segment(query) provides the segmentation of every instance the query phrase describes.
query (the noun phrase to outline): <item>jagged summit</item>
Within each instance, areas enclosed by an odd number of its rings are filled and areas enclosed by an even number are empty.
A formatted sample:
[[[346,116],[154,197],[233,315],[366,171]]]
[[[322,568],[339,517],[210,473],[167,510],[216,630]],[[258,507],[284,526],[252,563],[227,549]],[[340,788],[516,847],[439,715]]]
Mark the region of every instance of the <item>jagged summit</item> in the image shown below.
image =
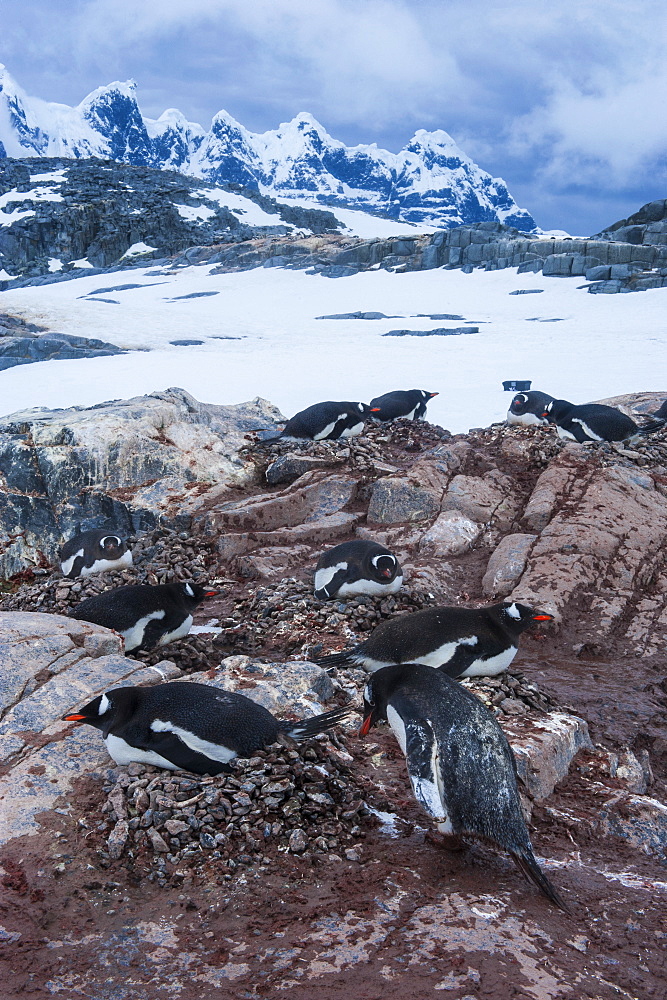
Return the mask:
[[[156,120],[145,118],[138,107],[135,81],[116,82],[96,89],[74,108],[29,97],[15,82],[4,66],[0,66],[0,157],[55,156],[107,158],[130,164],[172,169],[221,184],[236,183],[282,199],[352,208],[416,224],[448,227],[496,220],[528,232],[537,228],[530,214],[517,206],[504,181],[485,172],[459,148],[452,136],[444,130],[419,130],[396,154],[370,143],[351,147],[332,137],[321,123],[306,111],[266,133],[252,133],[224,109],[215,115],[208,130],[190,121],[177,109],[168,109]]]

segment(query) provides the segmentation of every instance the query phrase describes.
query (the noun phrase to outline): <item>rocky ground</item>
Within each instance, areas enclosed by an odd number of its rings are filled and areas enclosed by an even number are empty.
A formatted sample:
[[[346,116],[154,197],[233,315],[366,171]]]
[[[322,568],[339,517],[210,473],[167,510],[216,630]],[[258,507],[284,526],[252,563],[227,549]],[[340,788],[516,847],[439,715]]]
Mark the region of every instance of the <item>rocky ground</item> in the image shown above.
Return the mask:
[[[0,609],[14,670],[4,689],[0,744],[5,767],[0,782],[8,817],[2,830],[4,977],[11,998],[26,995],[150,1000],[163,995],[214,997],[342,996],[352,990],[362,998],[444,995],[462,998],[661,997],[665,991],[667,795],[667,685],[663,651],[667,634],[667,433],[624,448],[563,446],[550,429],[490,428],[453,437],[439,428],[400,421],[347,444],[254,443],[250,438],[238,456],[247,475],[223,494],[203,489],[189,526],[163,523],[135,536],[133,569],[87,581],[64,581],[56,571],[34,567],[5,582]],[[358,705],[363,671],[338,669],[327,674],[311,663],[320,652],[340,649],[384,619],[438,603],[481,605],[507,597],[532,601],[557,616],[556,625],[524,637],[512,670],[504,677],[466,683],[495,711],[514,748],[536,853],[572,909],[570,917],[551,908],[502,855],[480,844],[456,855],[442,850],[410,793],[401,752],[384,727],[359,740],[353,718],[335,738],[256,754],[232,776],[202,779],[142,767],[112,767],[96,732],[55,721],[99,688],[179,676],[240,690],[280,714],[310,714],[338,704]],[[196,613],[197,632],[179,643],[134,658],[121,656],[118,642],[97,627],[55,618],[90,594],[124,582],[158,582],[191,578],[217,585],[222,593]],[[312,568],[321,548],[354,536],[379,538],[395,550],[406,572],[406,587],[391,598],[322,603],[311,596]],[[36,669],[34,648],[21,659],[16,644],[25,611],[35,612],[35,634],[49,646]],[[622,401],[649,412],[659,396]]]

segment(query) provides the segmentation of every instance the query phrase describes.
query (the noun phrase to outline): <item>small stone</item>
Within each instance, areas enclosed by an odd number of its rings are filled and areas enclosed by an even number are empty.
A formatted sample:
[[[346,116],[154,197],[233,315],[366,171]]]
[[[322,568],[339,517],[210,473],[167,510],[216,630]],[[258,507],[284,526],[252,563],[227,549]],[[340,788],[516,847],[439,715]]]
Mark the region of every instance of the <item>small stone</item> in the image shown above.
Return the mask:
[[[308,845],[308,839],[305,833],[301,828],[296,828],[290,835],[288,842],[288,847],[291,852],[296,853],[300,853],[304,851]]]
[[[149,838],[154,851],[162,853],[169,853],[169,847],[163,838],[157,830],[153,828],[149,828],[148,833]]]
[[[118,860],[122,854],[129,835],[129,826],[127,820],[121,819],[115,825],[107,841],[107,850],[110,858],[114,860]]]
[[[345,856],[347,860],[352,861],[359,862],[361,859],[361,855],[358,849],[354,848],[349,848],[344,851]]]

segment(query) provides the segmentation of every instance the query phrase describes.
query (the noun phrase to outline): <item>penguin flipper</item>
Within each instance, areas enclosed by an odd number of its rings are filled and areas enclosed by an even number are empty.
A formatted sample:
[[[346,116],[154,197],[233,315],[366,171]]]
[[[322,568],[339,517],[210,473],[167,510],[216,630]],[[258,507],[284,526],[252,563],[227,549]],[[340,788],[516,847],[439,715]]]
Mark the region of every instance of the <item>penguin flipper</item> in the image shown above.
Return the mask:
[[[178,768],[198,774],[216,775],[222,773],[233,773],[233,769],[226,763],[212,759],[190,748],[176,734],[168,732],[152,733],[149,739],[145,740],[141,749],[154,752],[170,761]]]
[[[136,652],[151,649],[158,643],[161,638],[169,629],[164,624],[164,619],[151,619],[146,625],[144,629],[142,639],[140,645],[131,651]]]
[[[472,664],[479,656],[476,648],[468,645],[459,644],[455,651],[453,656],[445,663],[437,668],[453,679],[461,676]]]
[[[329,580],[325,586],[314,592],[314,596],[320,601],[330,600],[334,598],[342,584],[350,581],[349,573],[347,569],[341,569],[336,572],[333,577]]]
[[[405,752],[409,775],[415,797],[424,810],[441,824],[452,825],[443,800],[441,781],[439,771],[440,766],[438,746],[434,731],[429,722],[423,719],[417,720],[403,718],[405,730]]]

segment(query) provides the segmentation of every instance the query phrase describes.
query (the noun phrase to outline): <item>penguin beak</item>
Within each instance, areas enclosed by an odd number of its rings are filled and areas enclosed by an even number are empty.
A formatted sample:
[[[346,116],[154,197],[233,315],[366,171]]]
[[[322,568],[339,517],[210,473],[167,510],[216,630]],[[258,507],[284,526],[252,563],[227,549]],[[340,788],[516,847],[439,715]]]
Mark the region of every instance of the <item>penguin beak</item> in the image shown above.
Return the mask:
[[[220,592],[217,590],[206,590],[203,595],[205,600],[206,599],[211,598],[217,596]]]
[[[386,569],[381,571],[382,576],[389,578],[391,575],[392,570]]]
[[[437,392],[433,392],[429,394],[429,398],[432,398],[440,394]]]
[[[542,622],[550,621],[554,620],[554,616],[542,613],[538,613],[540,614],[533,615],[532,618],[533,621]]]
[[[86,721],[86,716],[79,714],[70,714],[62,717],[62,721]]]
[[[371,728],[372,724],[372,711],[364,719],[358,733],[359,736],[364,737],[367,735]]]
[[[371,408],[370,411],[372,413],[376,412],[380,412],[381,408],[379,407],[374,407],[376,408]]]

